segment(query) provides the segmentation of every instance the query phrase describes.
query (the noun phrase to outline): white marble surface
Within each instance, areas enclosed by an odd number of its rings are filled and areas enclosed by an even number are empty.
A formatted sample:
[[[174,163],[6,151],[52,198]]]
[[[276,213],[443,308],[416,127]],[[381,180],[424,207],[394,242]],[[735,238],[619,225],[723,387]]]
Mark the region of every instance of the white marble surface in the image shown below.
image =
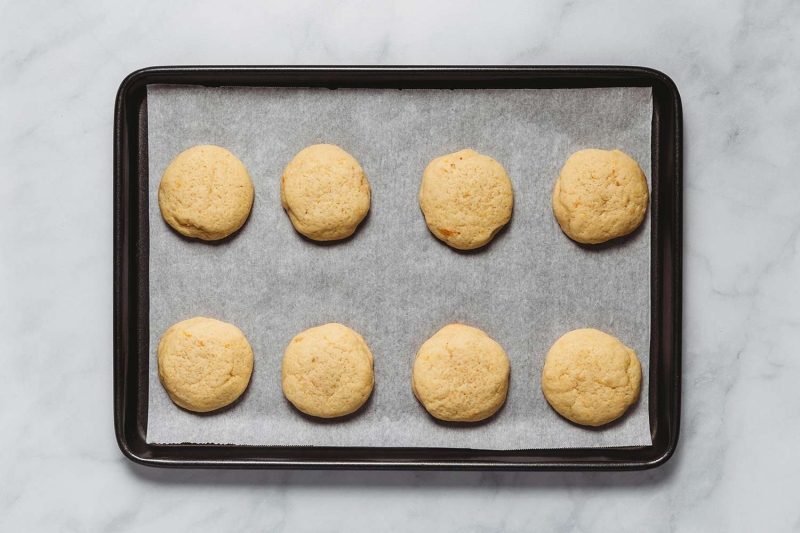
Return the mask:
[[[3,380],[0,389],[0,531],[373,531],[800,531],[800,432],[800,305],[800,180],[794,167],[800,147],[800,2],[711,1],[643,2],[602,1],[457,3],[345,1],[325,3],[297,1],[241,3],[138,2],[122,3],[7,1],[0,3],[0,352]],[[157,64],[640,64],[663,70],[675,80],[683,96],[686,129],[684,391],[682,436],[675,458],[658,470],[634,473],[459,473],[162,471],[134,466],[121,455],[113,438],[111,400],[112,106],[117,85],[132,69]]]

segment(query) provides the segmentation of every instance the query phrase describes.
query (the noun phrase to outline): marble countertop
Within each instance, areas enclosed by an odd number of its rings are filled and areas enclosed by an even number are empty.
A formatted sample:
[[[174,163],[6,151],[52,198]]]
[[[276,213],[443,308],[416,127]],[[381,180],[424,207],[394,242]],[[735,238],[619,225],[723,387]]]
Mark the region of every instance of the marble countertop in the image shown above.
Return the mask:
[[[621,1],[463,2],[254,2],[119,2],[102,6],[88,1],[68,0],[60,3],[8,1],[0,5],[0,326],[4,380],[0,392],[0,526],[3,531],[478,531],[800,531],[797,484],[800,480],[800,304],[800,183],[794,166],[800,147],[800,2],[731,1],[625,2]],[[177,471],[134,466],[118,451],[112,428],[112,109],[116,89],[125,75],[137,68],[162,64],[613,64],[650,66],[670,75],[682,93],[685,121],[684,384],[681,438],[675,457],[657,470],[625,473],[516,473],[228,471]]]

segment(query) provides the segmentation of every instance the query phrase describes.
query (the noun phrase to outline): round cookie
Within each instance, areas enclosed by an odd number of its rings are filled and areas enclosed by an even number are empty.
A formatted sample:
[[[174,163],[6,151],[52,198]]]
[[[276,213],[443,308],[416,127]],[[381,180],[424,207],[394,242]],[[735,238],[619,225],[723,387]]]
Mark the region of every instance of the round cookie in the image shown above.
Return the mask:
[[[369,210],[371,194],[368,180],[356,159],[338,146],[326,144],[316,144],[301,150],[285,168],[281,181],[281,202],[296,230],[310,239],[318,241],[329,241],[342,239],[352,235]]]
[[[284,395],[299,410],[309,415],[324,418],[340,417],[355,412],[366,402],[372,392],[374,381],[372,353],[363,338],[355,331],[341,324],[330,323],[322,326],[311,328],[295,336],[285,350],[282,366],[282,384]]]
[[[178,155],[168,166],[163,173],[158,192],[158,200],[162,216],[169,225],[183,235],[207,240],[220,240],[241,228],[250,213],[254,196],[253,184],[243,163],[227,149],[211,145],[203,145],[191,148]]]
[[[580,243],[597,244],[629,234],[639,226],[643,220],[647,209],[649,194],[645,176],[636,161],[626,154],[618,150],[609,151],[596,149],[586,149],[574,153],[565,163],[555,184],[553,195],[553,210],[561,229],[572,239]]]
[[[412,391],[428,412],[437,419],[448,421],[475,422],[488,418],[499,410],[505,401],[508,389],[510,366],[509,360],[503,348],[480,329],[460,324],[451,324],[441,329],[421,346],[417,353],[412,372]]]
[[[642,375],[640,363],[635,352],[614,337],[596,329],[578,329],[564,335],[554,343],[547,355],[542,376],[542,389],[547,400],[558,413],[577,424],[599,426],[619,418],[639,398]]]
[[[425,169],[419,193],[419,200],[428,228],[439,239],[456,249],[469,250],[481,247],[488,243],[511,218],[513,203],[513,191],[511,182],[503,166],[495,160],[472,150],[467,149],[434,159]]]
[[[191,411],[200,412],[212,411],[228,405],[235,401],[247,388],[253,368],[253,352],[243,333],[233,325],[210,318],[197,317],[176,323],[163,334],[157,348],[159,378],[173,401],[179,406]]]

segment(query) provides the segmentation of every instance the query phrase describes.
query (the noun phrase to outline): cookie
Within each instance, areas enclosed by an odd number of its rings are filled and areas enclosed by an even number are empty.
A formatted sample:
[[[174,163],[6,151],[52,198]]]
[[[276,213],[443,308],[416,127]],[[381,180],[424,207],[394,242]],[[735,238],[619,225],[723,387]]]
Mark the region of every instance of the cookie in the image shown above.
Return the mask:
[[[241,228],[250,213],[254,196],[253,184],[243,163],[227,149],[211,145],[203,145],[191,148],[176,156],[163,173],[158,192],[158,200],[162,216],[169,225],[183,235],[210,241],[224,238]]]
[[[577,424],[592,426],[599,426],[619,418],[639,398],[642,376],[642,370],[636,353],[616,338],[596,329],[578,329],[564,335],[552,346],[547,355],[542,376],[542,389],[547,400],[558,413]]]
[[[176,323],[163,334],[157,348],[159,378],[174,403],[190,411],[201,412],[212,411],[228,405],[235,401],[247,388],[253,368],[253,352],[243,333],[233,325],[210,318],[197,317]]]
[[[429,230],[439,239],[454,248],[462,250],[476,249],[487,244],[511,218],[513,203],[513,189],[507,173],[500,163],[488,156],[468,149],[434,159],[424,170],[419,196],[419,202]]]
[[[363,338],[355,331],[341,324],[330,323],[322,326],[311,328],[295,336],[285,350],[282,366],[282,386],[285,397],[299,410],[309,415],[324,418],[340,417],[355,412],[366,402],[372,392],[374,381],[372,353]]]
[[[509,360],[503,348],[480,329],[460,324],[451,324],[441,329],[421,346],[417,353],[412,372],[412,392],[430,414],[441,421],[475,422],[486,419],[498,411],[505,401],[508,389],[510,368]]]
[[[647,209],[649,196],[646,178],[636,161],[626,154],[618,150],[609,151],[596,149],[586,149],[574,153],[565,163],[555,184],[553,195],[553,210],[561,230],[578,243],[597,244],[629,234],[642,223]]]
[[[316,144],[301,150],[285,168],[281,181],[281,201],[294,227],[298,232],[315,241],[330,241],[342,239],[351,236],[369,211],[371,195],[370,186],[364,171],[354,157],[337,146],[326,144]]]

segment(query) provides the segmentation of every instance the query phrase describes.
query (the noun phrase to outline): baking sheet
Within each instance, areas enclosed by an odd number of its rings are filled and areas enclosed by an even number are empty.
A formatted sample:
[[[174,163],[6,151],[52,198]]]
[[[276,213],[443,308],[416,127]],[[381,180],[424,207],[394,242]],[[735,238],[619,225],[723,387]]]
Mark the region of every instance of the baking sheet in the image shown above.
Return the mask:
[[[652,99],[650,88],[489,90],[297,89],[148,86],[150,266],[150,367],[147,442],[152,443],[201,443],[271,445],[439,447],[506,450],[513,449],[651,445],[648,405],[650,309],[650,214],[637,232],[612,244],[591,248],[577,245],[562,234],[552,214],[551,191],[560,168],[571,153],[584,147],[619,148],[638,160],[650,182]],[[547,349],[563,332],[591,326],[619,337],[639,354],[644,373],[641,398],[621,420],[598,430],[568,423],[550,408],[540,390],[540,377]],[[431,418],[413,396],[410,385],[412,363],[418,347],[438,329],[454,321],[481,328],[505,348],[511,361],[511,381],[506,405],[493,418],[478,424],[443,423]],[[469,253],[454,251],[429,234],[416,199],[423,169],[434,157],[470,147],[503,163],[516,191],[512,222],[485,248]],[[207,316],[236,324],[246,335],[256,355],[251,385],[237,403],[216,413],[197,415],[174,406],[157,378],[156,346],[161,335],[172,323],[195,316]],[[238,234],[218,244],[184,239],[161,219],[156,195],[161,174],[175,155],[197,144],[217,144],[230,150],[246,164],[255,185],[255,201],[249,220]],[[300,414],[282,397],[280,366],[284,348],[299,331],[328,322],[341,322],[362,333],[375,357],[375,387],[371,398],[359,412],[343,419],[321,420]],[[280,205],[279,182],[283,168],[304,146],[325,142],[339,145],[358,158],[372,185],[372,210],[352,239],[332,244],[315,244],[296,233]]]

